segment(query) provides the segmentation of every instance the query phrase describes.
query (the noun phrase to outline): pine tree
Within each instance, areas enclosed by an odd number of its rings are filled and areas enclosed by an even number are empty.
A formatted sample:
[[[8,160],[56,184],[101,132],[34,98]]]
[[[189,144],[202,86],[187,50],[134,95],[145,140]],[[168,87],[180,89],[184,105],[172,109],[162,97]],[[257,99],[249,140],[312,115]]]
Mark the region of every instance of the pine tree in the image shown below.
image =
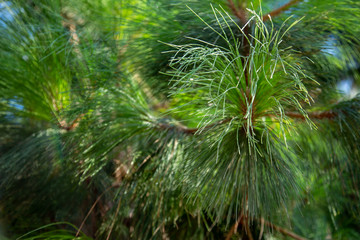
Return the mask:
[[[144,239],[360,239],[359,199],[360,161],[360,96],[355,94],[359,83],[360,35],[360,2],[351,0],[326,1],[322,0],[261,1],[239,0],[106,0],[102,1],[42,0],[13,0],[0,3],[0,89],[1,97],[0,198],[1,220],[5,237],[27,239]]]

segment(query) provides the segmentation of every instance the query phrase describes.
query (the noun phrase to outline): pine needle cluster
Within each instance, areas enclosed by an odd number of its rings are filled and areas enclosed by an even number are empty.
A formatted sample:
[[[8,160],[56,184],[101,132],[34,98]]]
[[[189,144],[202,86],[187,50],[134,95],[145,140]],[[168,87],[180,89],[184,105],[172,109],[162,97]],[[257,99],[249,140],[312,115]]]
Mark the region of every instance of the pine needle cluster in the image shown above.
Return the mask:
[[[0,130],[0,223],[4,224],[4,237],[27,239],[281,239],[360,239],[359,199],[360,167],[360,96],[356,93],[359,82],[360,36],[360,4],[356,1],[342,0],[331,3],[322,0],[306,1],[297,0],[285,1],[185,0],[144,0],[24,1],[13,0],[0,3]],[[347,92],[341,92],[342,86],[348,87]]]

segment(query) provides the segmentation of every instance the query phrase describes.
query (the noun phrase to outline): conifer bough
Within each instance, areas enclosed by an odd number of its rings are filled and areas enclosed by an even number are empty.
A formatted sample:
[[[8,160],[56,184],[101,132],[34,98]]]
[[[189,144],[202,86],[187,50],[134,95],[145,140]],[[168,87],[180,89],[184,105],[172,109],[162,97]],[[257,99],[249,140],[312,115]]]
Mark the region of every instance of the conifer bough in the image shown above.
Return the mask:
[[[0,138],[0,205],[6,237],[24,239],[281,239],[359,239],[360,122],[360,95],[340,93],[339,88],[345,84],[353,84],[349,89],[354,92],[359,84],[360,34],[359,25],[360,5],[357,1],[341,0],[330,3],[324,0],[302,1],[169,0],[81,1],[25,1],[11,0],[0,4],[0,56],[2,64],[0,74],[0,127],[4,134]]]

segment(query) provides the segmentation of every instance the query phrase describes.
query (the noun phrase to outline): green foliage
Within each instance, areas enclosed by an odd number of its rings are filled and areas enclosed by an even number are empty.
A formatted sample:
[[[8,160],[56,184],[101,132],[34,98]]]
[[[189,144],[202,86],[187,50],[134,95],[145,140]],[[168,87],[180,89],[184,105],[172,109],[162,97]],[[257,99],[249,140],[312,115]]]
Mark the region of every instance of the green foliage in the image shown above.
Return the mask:
[[[249,239],[277,239],[283,234],[290,236],[296,234],[312,239],[359,239],[360,127],[360,97],[342,94],[337,87],[346,78],[352,81],[354,91],[359,83],[359,2],[347,0],[336,1],[333,7],[326,1],[290,1],[289,6],[282,9],[284,1],[255,1],[146,0],[22,1],[13,0],[1,3],[0,8],[0,130],[0,209],[7,236],[20,239]]]
[[[71,228],[77,230],[77,228],[71,224],[69,223],[63,223],[59,222],[54,224],[49,224],[34,230],[16,239],[31,240],[42,239],[51,240],[62,239],[62,240],[66,239],[79,240],[91,240],[91,238],[87,237],[83,234],[80,234],[80,236],[75,232],[70,230],[66,230],[62,229],[63,230],[54,229],[56,230],[51,230],[54,226],[61,225],[68,225],[70,229]],[[38,232],[44,230],[44,229],[48,230],[42,233],[38,234]]]

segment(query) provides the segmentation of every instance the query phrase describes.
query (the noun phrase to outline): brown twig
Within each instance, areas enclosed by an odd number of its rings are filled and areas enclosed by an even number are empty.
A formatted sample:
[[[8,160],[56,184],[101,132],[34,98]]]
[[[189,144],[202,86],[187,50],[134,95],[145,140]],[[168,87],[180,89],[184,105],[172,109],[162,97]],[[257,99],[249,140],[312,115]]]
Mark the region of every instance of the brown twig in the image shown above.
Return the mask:
[[[338,115],[338,113],[330,111],[316,112],[312,112],[308,113],[308,117],[311,119],[323,120],[324,119],[331,119],[329,120],[336,118]],[[284,115],[293,119],[298,119],[305,120],[305,118],[303,114],[296,112],[285,112]],[[278,115],[272,114],[266,114],[261,116],[273,117],[275,117]]]
[[[261,225],[259,237],[258,239],[261,240],[263,235],[264,229],[264,227],[265,223],[263,218],[261,218],[260,223],[261,221]]]
[[[64,20],[62,22],[63,27],[67,29],[69,29],[68,30],[70,34],[70,41],[75,47],[75,52],[79,54],[81,54],[80,51],[77,46],[79,45],[80,39],[77,33],[74,17],[72,14],[65,12],[64,12],[61,14]]]
[[[226,240],[230,240],[234,233],[235,234],[237,232],[238,226],[240,222],[241,224],[243,216],[242,213],[240,216],[231,228],[226,237]]]
[[[247,22],[246,12],[245,9],[236,7],[233,1],[232,0],[228,0],[228,4],[227,4],[230,9],[235,16],[244,24]]]
[[[77,32],[76,25],[75,15],[69,12],[64,11],[64,12],[61,13],[61,15],[63,19],[62,23],[63,27],[69,31],[70,35],[70,36],[69,40],[73,47],[74,47],[74,51],[79,59],[81,59],[81,61],[84,66],[89,71],[90,71],[86,61],[85,60],[81,51],[80,46],[80,40],[79,36]],[[84,78],[84,80],[88,82],[89,85],[89,83],[88,79]]]
[[[263,221],[265,225],[266,225],[271,228],[283,234],[284,235],[285,235],[297,240],[307,240],[307,239],[298,235],[293,232],[291,232],[291,231],[284,228],[278,226],[265,220],[262,217],[261,221]]]
[[[182,125],[174,125],[163,123],[159,124],[158,123],[158,128],[162,130],[175,130],[182,133],[190,135],[194,135],[196,132],[200,130],[200,128],[188,128]],[[205,129],[209,129],[218,125],[221,125],[229,122],[234,118],[228,118],[208,125],[203,128],[205,131]]]
[[[332,119],[338,116],[338,114],[334,112],[330,111],[326,111],[324,112],[312,112],[308,113],[309,118],[312,119],[317,119],[321,120],[324,119]],[[305,120],[305,118],[301,113],[293,112],[287,112],[284,114],[291,118],[293,118]]]
[[[237,231],[239,223],[241,223],[245,229],[245,233],[249,240],[254,240],[253,236],[250,229],[248,221],[248,218],[242,214],[240,216],[234,224],[228,233],[226,237],[226,240],[230,240],[234,233],[235,234]]]
[[[250,94],[251,78],[250,68],[248,62],[248,57],[250,54],[251,45],[250,40],[250,35],[251,31],[250,24],[248,21],[248,17],[247,16],[245,7],[240,7],[239,5],[237,8],[232,0],[228,0],[228,6],[232,12],[240,21],[243,27],[242,26],[243,32],[243,39],[241,49],[240,49],[244,57],[241,60],[244,72],[245,84],[245,90],[240,90],[242,91],[244,96],[247,100],[249,103],[251,98]],[[253,116],[251,118],[253,121]]]
[[[112,188],[116,188],[117,186],[118,185],[113,185],[109,187],[96,199],[96,200],[92,206],[83,220],[79,228],[78,229],[78,230],[75,237],[78,237],[79,233],[80,235],[81,230],[87,219],[93,211],[95,207],[105,193]]]
[[[248,237],[249,240],[254,240],[253,236],[250,229],[249,224],[248,218],[246,217],[244,221],[243,219],[243,224],[245,227],[245,232]]]
[[[270,19],[270,17],[272,18],[278,15],[280,15],[280,14],[288,9],[293,5],[303,0],[291,0],[291,1],[284,5],[278,8],[263,16],[262,20],[265,22],[266,21]]]
[[[79,122],[84,115],[85,114],[81,114],[69,124],[67,124],[65,120],[61,121],[58,122],[58,127],[67,131],[69,131],[75,129],[79,124]]]
[[[308,240],[305,238],[300,236],[289,230],[278,226],[261,218],[260,220],[262,228],[260,235],[262,237],[263,227],[265,225],[281,233],[282,234],[290,237],[297,240]],[[241,223],[245,228],[246,233],[249,239],[249,240],[253,240],[253,237],[250,231],[250,229],[247,222],[247,219],[244,219],[243,215],[241,215],[232,227],[228,233],[226,237],[226,240],[230,240],[234,233],[235,234],[236,233],[239,223]]]
[[[192,135],[193,135],[201,129],[202,128],[187,128],[186,126],[180,125],[176,125],[164,123],[157,124],[157,128],[163,130],[174,130],[185,134]],[[330,111],[325,111],[323,112],[314,112],[308,113],[309,118],[312,119],[316,119],[320,120],[325,119],[333,119],[338,116],[338,114],[334,112]],[[69,131],[75,129],[79,124],[79,122],[84,115],[85,114],[81,114],[74,120],[73,120],[71,124],[67,125],[65,121],[58,122],[59,129],[60,128]],[[228,118],[208,125],[204,127],[203,126],[203,130],[207,130],[219,125],[221,125],[229,122],[234,119],[234,117],[232,118]],[[305,116],[300,113],[294,112],[285,112],[285,115],[291,118],[305,120]],[[267,114],[263,116],[274,117],[276,116],[273,114]]]
[[[165,130],[174,130],[184,134],[193,135],[201,129],[199,128],[188,128],[182,125],[174,125],[163,123],[159,124],[158,125],[158,129]],[[320,120],[327,119],[333,119],[337,117],[339,115],[335,112],[329,111],[325,111],[323,112],[312,112],[308,113],[309,118],[312,119],[316,119]],[[210,129],[213,127],[224,124],[230,122],[230,121],[235,118],[228,118],[208,125],[203,128],[205,130]],[[305,116],[300,113],[294,112],[285,112],[285,115],[291,118],[305,120]],[[277,115],[271,114],[265,114],[267,115],[262,115],[265,116],[270,117],[274,117]]]
[[[228,6],[232,12],[240,21],[243,25],[244,33],[244,39],[242,48],[244,57],[249,56],[250,50],[250,44],[249,40],[250,32],[250,27],[248,23],[247,24],[248,19],[247,17],[246,10],[245,9],[240,7],[236,7],[233,1],[232,0],[228,0]],[[244,59],[242,59],[242,63],[245,69],[244,73],[246,84],[247,88],[250,84],[249,76],[248,72],[249,72],[248,68]]]
[[[111,225],[110,229],[107,236],[106,240],[109,240],[113,229],[115,224],[116,218],[119,212],[121,204],[121,198],[118,203],[118,205],[115,213],[114,218]]]

